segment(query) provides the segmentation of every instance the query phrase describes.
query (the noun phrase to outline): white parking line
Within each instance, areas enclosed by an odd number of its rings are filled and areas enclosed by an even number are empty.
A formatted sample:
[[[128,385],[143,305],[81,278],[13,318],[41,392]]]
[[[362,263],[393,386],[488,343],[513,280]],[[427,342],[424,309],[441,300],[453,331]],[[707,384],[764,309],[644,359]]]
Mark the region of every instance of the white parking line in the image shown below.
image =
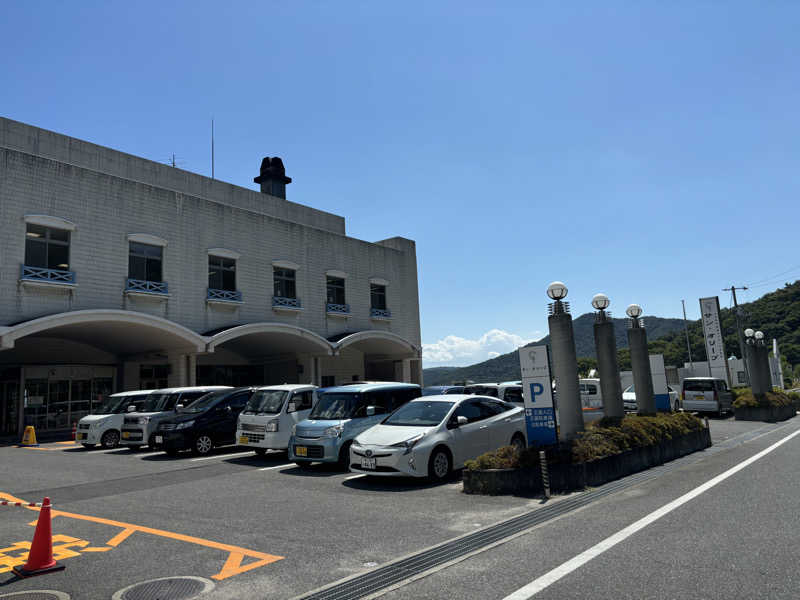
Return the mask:
[[[286,463],[284,464],[268,467],[257,469],[260,471],[266,471],[285,468],[285,467],[289,466],[293,463]]]
[[[799,429],[746,460],[695,488],[689,492],[656,510],[559,566],[507,596],[502,600],[527,600],[595,558],[682,505],[695,498],[776,449],[800,433]]]
[[[359,475],[355,475],[347,477],[344,479],[345,481],[357,479],[362,478],[368,476],[365,474],[357,474]]]
[[[189,460],[195,461],[199,461],[217,459],[223,459],[240,456],[249,455],[254,455],[252,451],[248,451],[244,452],[226,454],[223,454],[211,456],[195,458]]]

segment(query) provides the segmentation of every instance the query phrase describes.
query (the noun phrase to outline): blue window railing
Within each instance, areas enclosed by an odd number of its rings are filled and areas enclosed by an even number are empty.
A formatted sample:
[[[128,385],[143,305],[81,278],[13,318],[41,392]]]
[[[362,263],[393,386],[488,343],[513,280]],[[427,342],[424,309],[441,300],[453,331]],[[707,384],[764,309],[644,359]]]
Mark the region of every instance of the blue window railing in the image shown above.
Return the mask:
[[[21,268],[21,279],[29,281],[38,281],[65,284],[74,284],[76,279],[75,272],[22,265]]]
[[[242,292],[235,290],[223,290],[208,288],[207,291],[207,300],[213,300],[233,302],[242,302]]]
[[[326,312],[330,313],[343,314],[350,314],[350,308],[348,304],[326,303]]]
[[[272,296],[272,306],[276,308],[282,308],[301,309],[302,307],[300,300],[296,298],[289,298],[276,296]]]
[[[391,310],[385,309],[371,308],[370,316],[374,318],[378,318],[391,319]]]
[[[138,292],[164,295],[168,294],[168,286],[166,282],[155,282],[128,278],[126,281],[125,291],[130,292]]]

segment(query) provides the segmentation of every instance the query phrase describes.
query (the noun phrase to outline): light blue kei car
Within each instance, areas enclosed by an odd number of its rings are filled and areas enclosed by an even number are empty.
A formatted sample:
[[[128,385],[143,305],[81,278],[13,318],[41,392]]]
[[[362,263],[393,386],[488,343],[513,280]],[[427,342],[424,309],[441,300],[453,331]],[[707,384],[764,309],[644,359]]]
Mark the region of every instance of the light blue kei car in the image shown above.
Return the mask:
[[[303,469],[314,462],[338,463],[343,470],[349,466],[349,449],[353,439],[360,433],[377,424],[397,408],[422,395],[419,384],[389,383],[366,383],[326,388],[307,419],[295,425],[288,446],[288,458]]]

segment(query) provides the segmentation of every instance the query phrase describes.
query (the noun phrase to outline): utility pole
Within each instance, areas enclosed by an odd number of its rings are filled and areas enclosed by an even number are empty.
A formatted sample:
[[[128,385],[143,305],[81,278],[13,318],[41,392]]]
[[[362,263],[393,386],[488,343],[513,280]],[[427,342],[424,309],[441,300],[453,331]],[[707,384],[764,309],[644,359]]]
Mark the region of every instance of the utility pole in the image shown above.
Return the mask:
[[[685,300],[682,300],[683,314],[684,323],[687,346],[690,368],[692,375],[690,376],[694,376],[694,370],[691,352],[691,348],[689,335],[688,328],[685,305]]]
[[[751,385],[750,376],[750,370],[744,352],[744,346],[743,331],[741,321],[740,322],[741,311],[738,305],[736,294],[736,290],[748,290],[747,286],[737,287],[732,284],[731,288],[726,288],[722,291],[731,291],[734,305],[738,342],[739,340],[740,357],[742,358],[745,370],[746,384]]]
[[[211,177],[212,181],[215,177],[214,166],[214,120],[212,117],[211,124],[211,162],[212,172]]]

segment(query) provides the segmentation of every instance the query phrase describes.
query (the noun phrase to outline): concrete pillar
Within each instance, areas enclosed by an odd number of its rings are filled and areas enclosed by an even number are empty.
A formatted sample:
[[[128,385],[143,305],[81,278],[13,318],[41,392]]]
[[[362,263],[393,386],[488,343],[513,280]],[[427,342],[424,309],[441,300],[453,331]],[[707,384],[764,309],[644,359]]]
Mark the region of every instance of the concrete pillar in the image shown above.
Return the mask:
[[[634,326],[627,330],[628,337],[638,414],[651,415],[656,413],[655,401],[647,341],[646,330],[638,325],[638,319],[633,319]]]
[[[188,382],[188,386],[197,386],[197,363],[196,365],[197,355],[195,354],[190,354],[187,358]]]
[[[188,385],[187,364],[187,354],[179,354],[177,355],[171,355],[168,357],[170,368],[168,380],[170,387],[185,387]]]
[[[556,382],[556,397],[560,429],[560,439],[565,440],[573,438],[580,432],[584,430],[583,413],[580,399],[575,342],[571,315],[565,311],[563,302],[557,301],[553,305],[553,314],[548,317],[552,353],[553,371]]]
[[[402,360],[402,377],[401,381],[405,383],[411,383],[411,359],[406,358]]]
[[[622,389],[618,362],[616,341],[613,321],[607,318],[605,311],[599,311],[597,320],[594,325],[595,344],[604,410],[604,416],[618,418],[622,418],[625,414],[622,396]]]
[[[754,346],[758,373],[760,393],[772,392],[772,383],[771,372],[769,362],[769,348],[763,344],[758,344]]]

